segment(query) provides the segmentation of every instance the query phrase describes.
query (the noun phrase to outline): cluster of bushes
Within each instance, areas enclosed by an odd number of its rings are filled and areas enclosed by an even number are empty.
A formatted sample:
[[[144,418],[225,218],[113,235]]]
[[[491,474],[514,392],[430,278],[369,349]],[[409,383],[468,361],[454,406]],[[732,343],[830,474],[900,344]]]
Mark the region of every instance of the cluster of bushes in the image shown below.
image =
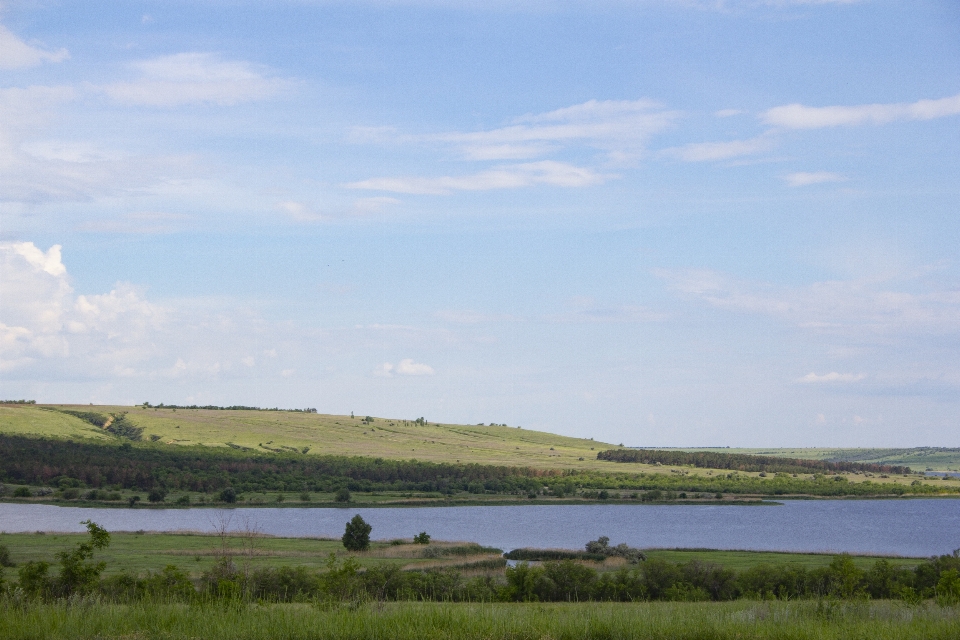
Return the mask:
[[[120,412],[111,415],[107,415],[97,412],[60,409],[51,409],[44,407],[46,409],[56,411],[76,417],[95,426],[102,428],[116,436],[138,442],[142,439],[143,428],[133,424],[127,416],[127,412]]]
[[[700,468],[735,470],[749,472],[800,473],[823,472],[865,472],[903,474],[912,472],[909,467],[845,461],[832,461],[785,458],[770,456],[716,452],[694,452],[639,449],[616,449],[600,451],[597,455],[598,460],[679,466],[691,465]]]

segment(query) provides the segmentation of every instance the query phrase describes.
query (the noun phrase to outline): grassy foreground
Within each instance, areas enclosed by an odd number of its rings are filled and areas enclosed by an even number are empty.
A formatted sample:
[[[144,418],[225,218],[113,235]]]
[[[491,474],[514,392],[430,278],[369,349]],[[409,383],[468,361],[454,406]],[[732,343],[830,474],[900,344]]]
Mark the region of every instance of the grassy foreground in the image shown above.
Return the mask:
[[[108,605],[79,602],[72,604],[47,604],[23,608],[8,604],[0,613],[0,637],[34,639],[85,638],[202,638],[206,639],[267,638],[327,638],[456,639],[593,639],[644,638],[715,640],[741,638],[786,640],[790,639],[955,640],[960,634],[960,611],[959,607],[911,606],[889,601],[837,603],[827,601],[789,602],[679,603],[483,604],[402,603],[368,604],[358,608],[342,607],[326,610],[308,604],[254,605],[244,607],[147,604],[133,605]]]

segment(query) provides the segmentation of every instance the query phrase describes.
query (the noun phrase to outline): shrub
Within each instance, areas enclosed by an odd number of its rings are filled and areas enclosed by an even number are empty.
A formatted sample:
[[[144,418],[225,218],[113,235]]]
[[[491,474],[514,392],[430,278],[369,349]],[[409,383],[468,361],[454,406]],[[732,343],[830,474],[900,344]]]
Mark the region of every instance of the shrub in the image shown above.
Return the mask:
[[[155,488],[150,491],[148,495],[148,500],[152,503],[158,503],[164,501],[167,493],[165,489],[159,488]]]
[[[218,497],[221,502],[229,503],[231,504],[237,502],[237,494],[235,490],[231,487],[227,487],[219,493]]]
[[[301,502],[310,502],[311,498],[310,493],[308,492],[304,492],[300,494],[299,498]]]
[[[176,504],[183,505],[189,505],[190,503],[190,496],[187,494],[183,494],[185,495],[181,495],[176,501]]]
[[[368,549],[370,545],[370,534],[372,530],[372,526],[366,523],[358,513],[346,525],[345,532],[342,538],[342,542],[345,548],[351,551],[364,551]]]
[[[13,497],[31,497],[31,490],[27,487],[18,487],[13,493]]]
[[[131,508],[135,506],[137,502],[141,501],[141,497],[138,495],[133,495],[128,499],[128,503]]]
[[[431,536],[425,532],[422,532],[414,536],[413,541],[416,544],[423,544],[425,545],[430,543]]]
[[[349,489],[345,487],[341,487],[336,491],[334,499],[336,502],[345,503],[350,502],[351,496]]]
[[[13,567],[16,565],[12,561],[10,557],[9,549],[4,545],[0,545],[0,567]]]
[[[77,499],[80,497],[80,493],[78,489],[74,488],[63,489],[62,495],[64,499],[71,500]]]

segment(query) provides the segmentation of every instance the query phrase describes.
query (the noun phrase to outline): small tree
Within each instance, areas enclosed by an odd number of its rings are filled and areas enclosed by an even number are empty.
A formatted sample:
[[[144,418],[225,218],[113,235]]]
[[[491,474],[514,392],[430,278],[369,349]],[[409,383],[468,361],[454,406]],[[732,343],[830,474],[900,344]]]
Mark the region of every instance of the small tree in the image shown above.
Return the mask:
[[[350,492],[347,487],[342,487],[336,491],[334,499],[336,502],[340,502],[345,503],[350,502],[351,498]]]
[[[220,492],[219,497],[220,501],[227,503],[235,503],[237,499],[237,495],[235,490],[231,487],[227,487]]]
[[[364,551],[368,549],[370,545],[370,534],[372,530],[372,526],[366,523],[358,513],[351,521],[346,524],[345,532],[342,538],[342,543],[347,550],[354,551]]]
[[[430,543],[431,536],[425,532],[422,532],[416,535],[415,535],[413,539],[414,543],[419,544],[423,544],[425,545]]]
[[[95,550],[104,549],[109,545],[110,535],[106,530],[90,520],[86,520],[81,523],[86,525],[90,538],[89,542],[78,543],[73,550],[57,553],[60,565],[60,572],[57,583],[61,595],[70,595],[74,593],[82,593],[92,590],[106,566],[105,562],[94,563],[90,561]]]

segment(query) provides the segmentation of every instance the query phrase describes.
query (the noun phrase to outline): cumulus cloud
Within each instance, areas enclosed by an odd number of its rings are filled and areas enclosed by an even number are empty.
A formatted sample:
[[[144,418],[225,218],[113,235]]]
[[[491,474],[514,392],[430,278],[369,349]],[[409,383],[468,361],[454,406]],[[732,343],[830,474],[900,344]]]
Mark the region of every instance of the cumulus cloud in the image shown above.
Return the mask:
[[[812,107],[799,104],[791,104],[771,108],[762,115],[762,120],[769,125],[791,129],[813,129],[842,126],[856,126],[868,124],[880,125],[896,121],[928,120],[960,114],[960,94],[939,99],[926,99],[911,103],[895,103],[842,106]]]
[[[831,372],[826,374],[821,375],[811,372],[798,379],[799,382],[806,383],[848,383],[857,382],[866,378],[865,374],[859,373],[860,374]]]
[[[112,99],[124,104],[163,107],[172,107],[190,104],[212,104],[224,106],[273,97],[290,86],[287,80],[268,76],[264,70],[249,62],[225,60],[215,53],[190,52],[164,56],[132,63],[130,67],[139,73],[140,77],[132,82],[122,82],[106,85],[102,89]]]
[[[597,173],[590,169],[556,161],[540,161],[536,162],[498,166],[478,173],[460,176],[424,177],[398,177],[376,178],[345,184],[347,188],[410,194],[424,194],[443,195],[458,191],[479,191],[528,187],[539,185],[566,187],[584,187],[601,183],[609,177]]]
[[[0,289],[3,293],[3,303],[0,309],[0,370],[11,371],[41,360],[65,360],[71,357],[87,359],[88,365],[115,370],[123,359],[128,365],[144,357],[152,350],[147,335],[163,321],[164,310],[145,301],[133,287],[121,285],[106,294],[75,296],[61,257],[61,249],[58,244],[43,252],[31,242],[2,242],[0,246]]]
[[[397,365],[387,362],[380,365],[374,370],[374,375],[381,377],[392,377],[394,374],[408,376],[420,376],[435,375],[434,369],[428,365],[421,363],[417,363],[410,359],[403,359]]]
[[[840,174],[829,172],[796,172],[784,176],[784,179],[790,187],[799,187],[823,183],[840,182],[847,181],[846,177]]]
[[[63,48],[56,51],[51,51],[35,46],[31,46],[19,38],[0,23],[0,69],[14,69],[32,67],[47,62],[57,63],[69,58],[69,52]]]

